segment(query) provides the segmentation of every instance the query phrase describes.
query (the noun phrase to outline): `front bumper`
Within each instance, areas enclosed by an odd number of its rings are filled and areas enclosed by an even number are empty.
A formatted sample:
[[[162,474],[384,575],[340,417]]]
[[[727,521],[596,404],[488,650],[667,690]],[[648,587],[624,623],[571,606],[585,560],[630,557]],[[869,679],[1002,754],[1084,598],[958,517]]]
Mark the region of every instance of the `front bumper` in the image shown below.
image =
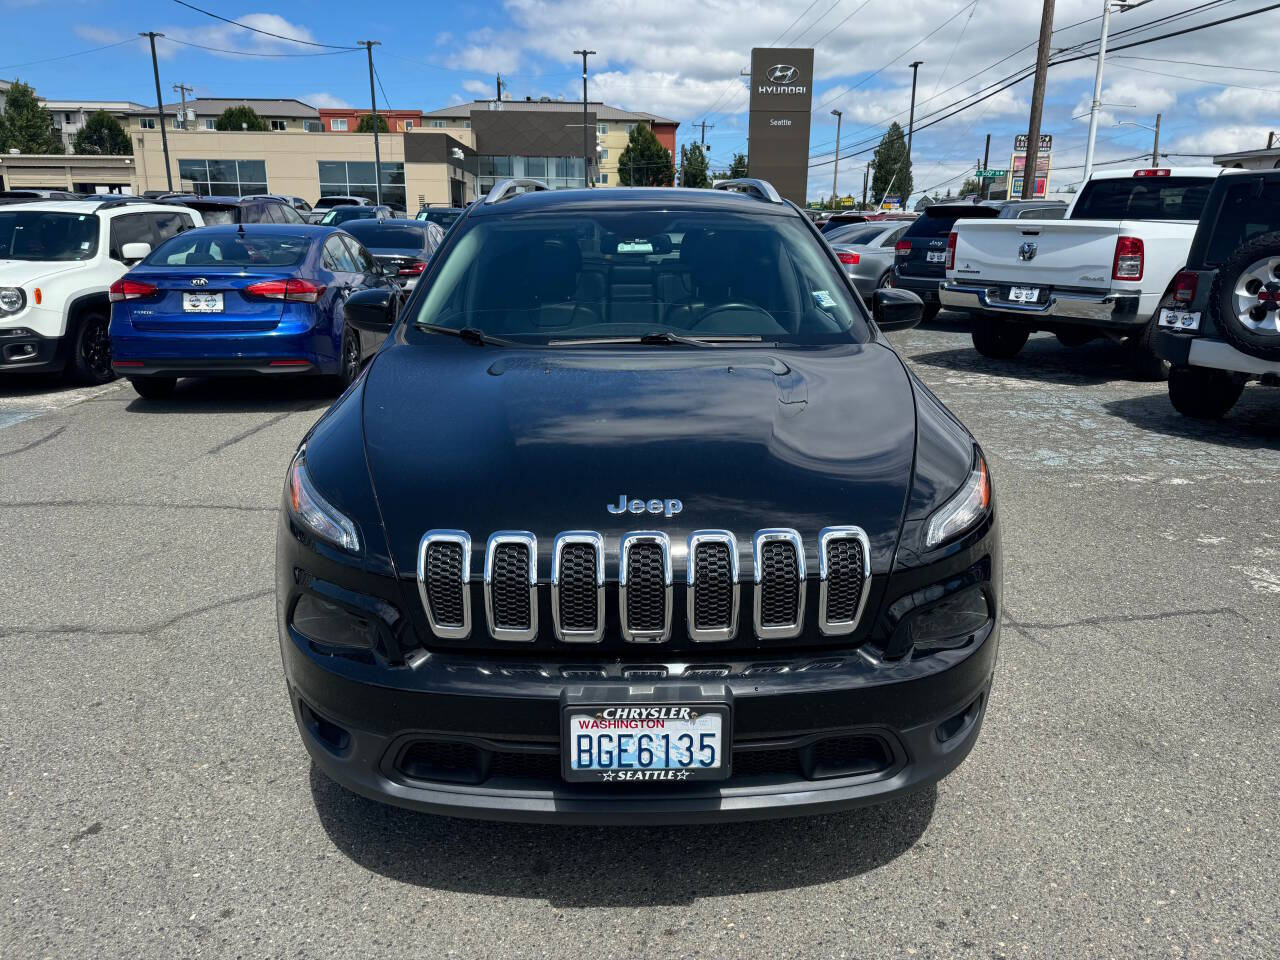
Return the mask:
[[[1148,318],[1141,316],[1138,295],[1102,294],[1062,290],[1050,290],[1046,302],[1033,304],[1017,303],[999,298],[999,287],[944,281],[938,293],[943,307],[974,312],[998,314],[1004,318],[1035,325],[1042,320],[1047,328],[1066,325],[1087,325],[1126,329],[1143,325]]]
[[[57,371],[65,368],[67,337],[44,337],[27,327],[0,329],[0,372],[22,372],[37,373]]]

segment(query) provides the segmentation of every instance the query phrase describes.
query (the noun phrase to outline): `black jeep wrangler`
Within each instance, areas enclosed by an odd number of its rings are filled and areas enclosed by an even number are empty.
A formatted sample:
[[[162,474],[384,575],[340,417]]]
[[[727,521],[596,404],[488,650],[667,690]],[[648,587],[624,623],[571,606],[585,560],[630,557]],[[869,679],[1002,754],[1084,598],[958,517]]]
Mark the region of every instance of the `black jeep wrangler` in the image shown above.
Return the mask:
[[[918,323],[922,302],[909,291],[876,290],[871,316],[810,219],[763,181],[737,180],[715,189],[548,190],[538,181],[504,181],[459,217],[397,320],[386,290],[358,292],[345,304],[348,322],[389,336],[364,373],[303,439],[288,474],[277,546],[278,631],[292,711],[315,765],[352,791],[419,810],[483,818],[620,823],[747,819],[823,812],[875,801],[940,779],[971,751],[984,717],[1000,632],[1001,557],[991,476],[974,438],[908,370],[881,330]]]
[[[1187,268],[1176,276],[1171,293],[1160,306],[1154,350],[1171,364],[1168,388],[1173,407],[1186,416],[1215,419],[1225,416],[1239,399],[1247,381],[1254,379],[1280,385],[1280,170],[1228,171],[1213,184],[1189,252]]]

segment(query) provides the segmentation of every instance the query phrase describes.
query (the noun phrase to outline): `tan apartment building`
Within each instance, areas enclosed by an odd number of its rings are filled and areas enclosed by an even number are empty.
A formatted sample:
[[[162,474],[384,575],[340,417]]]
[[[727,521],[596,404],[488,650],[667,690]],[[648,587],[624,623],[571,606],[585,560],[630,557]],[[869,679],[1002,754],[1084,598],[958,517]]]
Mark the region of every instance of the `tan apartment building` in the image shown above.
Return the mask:
[[[317,108],[296,99],[195,98],[164,105],[165,121],[168,130],[208,133],[216,132],[216,120],[230,107],[249,106],[267,123],[270,133],[321,133],[324,129]],[[130,111],[129,129],[131,133],[158,130],[159,112],[152,106]]]

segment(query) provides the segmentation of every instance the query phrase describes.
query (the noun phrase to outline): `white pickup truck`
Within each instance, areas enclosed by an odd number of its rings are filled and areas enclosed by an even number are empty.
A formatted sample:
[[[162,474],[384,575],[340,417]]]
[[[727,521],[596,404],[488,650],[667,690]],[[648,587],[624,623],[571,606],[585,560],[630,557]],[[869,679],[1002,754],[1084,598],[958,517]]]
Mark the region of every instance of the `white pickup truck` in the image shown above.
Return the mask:
[[[942,307],[971,312],[973,345],[984,356],[1006,359],[1017,355],[1033,330],[1052,331],[1065,346],[1077,346],[1103,336],[1128,344],[1131,370],[1140,379],[1159,379],[1167,374],[1167,364],[1155,354],[1152,341],[1157,307],[1184,266],[1204,203],[1215,179],[1224,171],[1218,167],[1130,169],[1097,173],[1085,184],[1063,220],[958,220],[948,239],[945,281],[939,291]]]

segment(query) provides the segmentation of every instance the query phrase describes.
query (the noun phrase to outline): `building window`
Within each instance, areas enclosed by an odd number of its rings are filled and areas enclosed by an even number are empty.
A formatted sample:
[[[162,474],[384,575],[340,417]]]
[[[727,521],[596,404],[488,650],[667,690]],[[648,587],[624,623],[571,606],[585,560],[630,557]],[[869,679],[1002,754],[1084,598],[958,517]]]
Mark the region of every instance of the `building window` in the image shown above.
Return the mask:
[[[463,129],[471,129],[471,120],[467,119],[463,121]]]
[[[323,132],[324,128],[322,122],[317,120],[304,120],[304,132]]]
[[[212,131],[216,131],[216,118],[205,118],[203,121],[203,126],[205,130]]]
[[[629,135],[633,132],[637,125],[636,123],[628,123],[625,127],[627,135]]]
[[[357,161],[323,161],[318,161],[318,174],[321,196],[340,195],[364,197],[372,201],[376,200],[375,177],[375,166],[373,162]],[[406,209],[406,193],[403,163],[382,162],[381,166],[382,180],[382,202],[400,210]]]
[[[330,120],[331,127],[331,131],[338,132],[346,132],[348,129],[348,122],[346,118],[334,118]]]
[[[265,160],[224,160],[178,159],[180,180],[191,182],[193,191],[201,195],[228,196],[232,197],[268,193]]]
[[[156,118],[150,117],[139,118],[139,128],[152,130],[156,129]]]
[[[597,135],[602,136],[609,134],[609,128],[607,123],[597,123]]]
[[[445,128],[447,125],[447,121],[442,119],[433,119],[429,121],[429,126],[432,128]]]
[[[278,132],[285,131],[287,128],[287,123],[283,120],[272,119],[270,122],[270,127],[271,131]]]
[[[582,187],[584,183],[582,157],[576,157],[477,156],[478,188],[480,195],[488,192],[498,180],[512,177],[529,177],[542,180],[554,189]]]
[[[600,161],[601,160],[609,160],[609,150],[606,148],[600,148],[598,151]]]
[[[67,112],[68,113],[64,113],[64,123],[69,124],[72,122],[72,117],[71,113]]]
[[[608,173],[599,173],[599,183],[607,185],[609,182],[609,177]]]
[[[407,131],[414,129],[414,121],[411,119],[406,119],[403,123],[403,129]]]

